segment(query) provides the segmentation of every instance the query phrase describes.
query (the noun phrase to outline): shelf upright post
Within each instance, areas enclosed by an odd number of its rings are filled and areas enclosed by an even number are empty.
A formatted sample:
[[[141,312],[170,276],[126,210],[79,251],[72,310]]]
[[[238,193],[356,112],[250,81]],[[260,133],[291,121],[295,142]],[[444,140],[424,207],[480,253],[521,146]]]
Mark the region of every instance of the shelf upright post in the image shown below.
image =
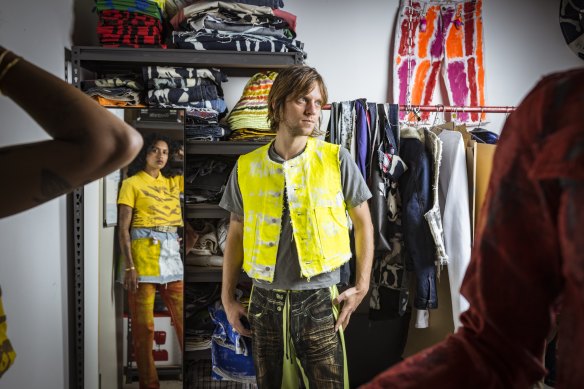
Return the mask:
[[[68,210],[68,233],[72,238],[68,254],[68,288],[74,292],[69,294],[69,316],[71,325],[69,331],[70,350],[69,354],[70,388],[84,389],[84,383],[84,187],[79,187],[67,196]],[[73,47],[70,53],[71,79],[70,81],[73,86],[80,89],[81,67],[78,48]],[[69,65],[66,63],[66,71]]]

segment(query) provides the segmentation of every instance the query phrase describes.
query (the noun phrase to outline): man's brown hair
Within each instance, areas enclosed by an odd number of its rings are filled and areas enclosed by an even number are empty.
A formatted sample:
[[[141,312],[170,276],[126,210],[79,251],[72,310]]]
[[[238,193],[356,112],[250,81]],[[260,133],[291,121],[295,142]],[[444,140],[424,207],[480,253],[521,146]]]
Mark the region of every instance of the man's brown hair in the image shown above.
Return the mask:
[[[322,77],[314,68],[302,65],[294,65],[280,71],[271,88],[268,98],[268,120],[272,131],[277,132],[279,125],[282,120],[282,115],[285,104],[287,100],[294,100],[309,93],[315,83],[319,86],[322,99],[322,105],[327,104],[328,95],[326,87]],[[310,136],[318,136],[323,134],[320,130],[320,117],[318,125]]]

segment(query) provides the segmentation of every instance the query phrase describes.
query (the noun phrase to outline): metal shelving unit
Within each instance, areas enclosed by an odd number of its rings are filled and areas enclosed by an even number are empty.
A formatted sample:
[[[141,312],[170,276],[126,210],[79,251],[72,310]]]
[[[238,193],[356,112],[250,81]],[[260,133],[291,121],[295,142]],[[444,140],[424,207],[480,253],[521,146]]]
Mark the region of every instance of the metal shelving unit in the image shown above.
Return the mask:
[[[220,267],[187,266],[185,268],[185,274],[184,281],[197,283],[198,282],[222,282],[222,268]],[[240,281],[251,281],[245,272],[242,271],[240,277]]]
[[[230,77],[249,77],[259,71],[280,69],[292,65],[305,63],[302,53],[243,52],[223,51],[204,51],[177,49],[139,48],[111,48],[84,46],[73,46],[70,51],[66,51],[65,56],[71,70],[71,75],[67,64],[65,70],[65,77],[75,86],[79,88],[82,80],[87,77],[106,74],[134,72],[141,73],[143,65],[152,65],[200,67],[218,67]],[[72,387],[83,388],[84,378],[84,298],[84,256],[83,252],[84,240],[83,234],[84,216],[84,192],[82,187],[75,190],[69,197],[69,223],[68,228],[73,238],[70,244],[70,267],[69,281],[72,293],[70,313],[73,322],[70,330],[71,348],[71,375]],[[264,144],[259,142],[185,142],[185,153],[188,159],[188,154],[219,155],[237,155],[248,152]],[[206,217],[215,218],[223,217],[228,214],[216,206],[187,206],[187,217]],[[215,273],[196,270],[196,272],[185,271],[185,282],[216,282],[221,280],[221,271]]]
[[[221,218],[229,216],[229,212],[215,204],[186,204],[186,214],[187,218]]]
[[[211,154],[215,155],[219,154],[224,155],[239,155],[247,153],[257,148],[266,144],[266,142],[238,142],[234,141],[216,142],[194,141],[190,141],[185,144],[185,152],[188,154]]]
[[[79,86],[82,69],[99,74],[133,72],[141,73],[141,68],[146,65],[187,66],[194,67],[216,67],[221,69],[230,76],[250,76],[257,72],[262,70],[283,68],[295,64],[302,64],[304,60],[301,53],[238,52],[224,51],[145,48],[129,48],[125,47],[111,48],[84,46],[73,46],[71,50],[71,59],[74,85]]]

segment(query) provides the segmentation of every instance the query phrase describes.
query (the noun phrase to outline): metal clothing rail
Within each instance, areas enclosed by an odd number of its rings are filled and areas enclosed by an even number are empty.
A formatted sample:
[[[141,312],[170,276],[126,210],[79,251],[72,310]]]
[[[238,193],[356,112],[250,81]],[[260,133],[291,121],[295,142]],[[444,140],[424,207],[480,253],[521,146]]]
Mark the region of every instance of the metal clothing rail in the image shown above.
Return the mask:
[[[399,110],[402,111],[433,112],[454,112],[458,113],[465,112],[494,113],[509,113],[515,111],[516,107],[514,106],[455,106],[433,105],[399,105]]]
[[[458,113],[467,112],[494,113],[509,113],[516,110],[516,106],[456,106],[434,105],[399,105],[399,111],[420,112],[454,112]],[[330,110],[331,105],[327,104],[322,107],[323,110]]]

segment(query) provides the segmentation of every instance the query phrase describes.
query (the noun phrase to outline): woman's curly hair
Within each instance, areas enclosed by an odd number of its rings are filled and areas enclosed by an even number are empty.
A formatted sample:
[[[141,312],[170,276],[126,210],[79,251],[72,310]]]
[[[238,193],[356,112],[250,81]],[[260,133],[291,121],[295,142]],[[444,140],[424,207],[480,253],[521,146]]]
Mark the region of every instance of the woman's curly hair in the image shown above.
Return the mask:
[[[146,157],[149,150],[159,141],[163,141],[168,145],[169,151],[167,164],[160,170],[164,177],[173,177],[182,174],[181,169],[178,169],[171,166],[172,157],[176,154],[180,147],[180,142],[175,141],[166,136],[156,133],[151,133],[143,137],[144,141],[143,146],[136,158],[128,165],[127,178],[134,175],[146,167]]]

